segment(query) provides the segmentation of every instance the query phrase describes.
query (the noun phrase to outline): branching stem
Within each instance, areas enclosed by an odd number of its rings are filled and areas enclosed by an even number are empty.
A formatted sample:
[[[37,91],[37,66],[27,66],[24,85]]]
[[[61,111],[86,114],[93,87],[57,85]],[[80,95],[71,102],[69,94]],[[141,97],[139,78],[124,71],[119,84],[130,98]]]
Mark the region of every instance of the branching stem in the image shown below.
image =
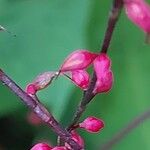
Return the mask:
[[[80,146],[73,140],[72,139],[70,133],[68,132],[64,129],[61,126],[56,120],[50,112],[48,112],[48,111],[43,104],[39,102],[39,101],[36,97],[32,97],[25,92],[11,79],[0,69],[0,81],[6,86],[21,99],[24,103],[26,105],[44,122],[49,126],[50,126],[55,133],[63,139],[63,141],[68,143],[72,148],[74,150],[83,150],[81,146]]]
[[[113,33],[114,30],[119,17],[123,6],[123,0],[113,0],[113,2],[112,9],[111,9],[108,21],[108,23],[104,38],[103,43],[101,48],[100,53],[107,53]],[[94,71],[88,90],[85,92],[84,92],[83,96],[78,106],[74,116],[73,119],[73,120],[69,126],[67,128],[68,131],[71,131],[73,126],[78,122],[81,116],[86,109],[86,107],[89,103],[94,97],[95,95],[93,94],[93,90],[95,86],[96,80],[96,75]]]

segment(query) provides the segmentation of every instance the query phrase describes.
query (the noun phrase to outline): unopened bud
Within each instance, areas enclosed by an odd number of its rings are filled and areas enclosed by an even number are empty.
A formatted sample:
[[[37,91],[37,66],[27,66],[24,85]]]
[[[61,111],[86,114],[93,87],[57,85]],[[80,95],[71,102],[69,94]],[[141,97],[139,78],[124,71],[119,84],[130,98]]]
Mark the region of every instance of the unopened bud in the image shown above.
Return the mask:
[[[73,140],[79,144],[80,146],[84,148],[84,141],[80,135],[76,132],[73,130],[72,132],[71,130],[71,135]],[[71,148],[66,142],[65,144],[66,148],[70,150],[71,150]]]
[[[97,79],[94,91],[93,90],[94,94],[105,92],[107,92],[111,89],[113,82],[113,74],[111,70],[111,61],[109,57],[105,54],[101,53],[103,54],[101,54],[95,59],[93,63],[94,63],[94,69],[96,73]]]
[[[73,140],[77,142],[80,146],[84,147],[84,140],[82,138],[77,132],[73,131],[71,132],[72,138]]]
[[[33,82],[27,85],[26,90],[26,91],[28,94],[32,94],[32,95],[36,94],[36,92],[43,89],[47,87],[57,75],[59,73],[55,72],[45,72],[37,76]]]
[[[32,150],[52,150],[52,148],[47,144],[43,143],[39,143],[37,144],[30,149]]]
[[[62,65],[60,69],[60,72],[72,71],[77,70],[81,70],[87,68],[93,61],[97,56],[97,54],[89,52],[90,51],[84,50],[80,49],[82,50],[77,50],[70,54],[66,59]]]
[[[87,89],[89,84],[90,78],[89,74],[84,70],[76,70],[78,71],[73,71],[71,72],[72,76],[72,78],[71,78],[74,83],[82,89],[85,89],[83,90]]]
[[[102,120],[95,117],[91,117],[93,116],[86,118],[83,122],[78,125],[80,126],[78,127],[83,128],[89,132],[93,132],[91,133],[96,132],[97,132],[101,130],[104,126],[104,122]]]
[[[145,32],[148,34],[150,34],[150,6],[143,0],[124,0],[124,4],[126,12],[127,15],[130,20],[138,26]]]
[[[34,84],[31,83],[27,85],[26,89],[26,93],[33,95],[36,94],[37,90]]]

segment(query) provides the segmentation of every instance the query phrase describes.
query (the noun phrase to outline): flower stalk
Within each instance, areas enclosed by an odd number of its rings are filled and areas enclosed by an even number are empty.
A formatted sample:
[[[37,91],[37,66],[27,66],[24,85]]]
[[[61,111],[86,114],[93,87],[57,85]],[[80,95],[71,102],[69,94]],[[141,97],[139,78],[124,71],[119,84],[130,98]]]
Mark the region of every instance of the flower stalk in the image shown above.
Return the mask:
[[[72,149],[77,150],[83,150],[83,148],[76,142],[71,138],[71,134],[61,127],[61,126],[53,116],[46,108],[42,103],[41,104],[37,98],[38,97],[32,97],[29,95],[23,90],[11,79],[0,69],[0,81],[6,86],[14,93],[19,97],[22,102],[27,106],[46,124],[56,133],[60,136],[63,141],[69,144],[72,148]]]
[[[114,30],[120,15],[121,11],[123,7],[123,0],[113,0],[112,8],[109,15],[107,27],[104,38],[103,43],[101,48],[100,53],[107,53],[108,51],[109,46],[111,41]],[[78,122],[81,116],[86,109],[86,108],[90,101],[94,98],[95,94],[93,94],[93,92],[97,79],[95,72],[93,72],[93,76],[91,80],[88,88],[87,91],[84,91],[83,96],[78,106],[72,121],[70,125],[67,128],[68,131],[71,131],[73,126]]]

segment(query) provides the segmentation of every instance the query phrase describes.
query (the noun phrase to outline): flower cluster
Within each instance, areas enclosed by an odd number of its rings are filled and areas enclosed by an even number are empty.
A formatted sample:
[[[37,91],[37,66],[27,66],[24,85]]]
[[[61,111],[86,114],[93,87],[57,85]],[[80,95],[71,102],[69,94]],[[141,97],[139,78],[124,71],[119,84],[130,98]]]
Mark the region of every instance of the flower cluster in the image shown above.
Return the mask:
[[[85,119],[85,120],[77,125],[75,125],[75,128],[79,128],[84,129],[89,132],[93,133],[97,133],[98,132],[104,127],[104,122],[100,119],[92,116]],[[44,143],[39,143],[37,144],[30,149],[33,150],[71,150],[70,144],[69,146],[66,142],[64,145],[65,146],[49,146],[48,144]],[[82,137],[74,130],[72,130],[71,133],[71,138],[76,142],[82,147],[84,148],[84,141]]]
[[[58,75],[63,75],[67,77],[76,85],[82,89],[86,91],[89,86],[90,80],[90,76],[86,69],[92,64],[94,65],[94,70],[96,74],[97,78],[97,81],[95,87],[93,91],[94,94],[106,92],[110,90],[112,86],[113,80],[113,74],[111,70],[111,61],[107,54],[102,53],[100,54],[92,53],[87,50],[76,50],[67,57],[61,66],[58,72],[46,72],[36,77],[36,79],[31,83],[27,85],[26,90],[27,93],[32,95],[36,94],[36,92],[42,89],[47,87],[52,81],[54,78],[60,76]]]
[[[98,54],[90,52],[87,50],[76,50],[67,57],[62,64],[58,71],[54,72],[48,71],[50,72],[45,72],[37,76],[33,81],[33,82],[29,83],[26,88],[26,92],[31,96],[35,96],[38,91],[43,89],[50,85],[53,80],[60,76],[60,75],[65,76],[70,79],[73,83],[83,90],[87,90],[89,86],[90,82],[90,75],[87,70],[90,65],[93,65],[97,80],[95,84],[95,87],[93,91],[93,94],[101,93],[109,91],[111,89],[113,81],[113,74],[111,70],[111,61],[107,54],[103,53]],[[84,147],[84,141],[81,137],[75,130],[78,128],[83,129],[88,132],[92,133],[96,133],[101,130],[104,126],[104,122],[102,120],[92,116],[87,118],[84,121],[73,126],[70,132],[72,139],[78,143],[81,147]],[[43,143],[39,143],[34,146],[31,150],[71,150],[71,146],[64,142],[64,146],[57,146],[53,147],[48,145],[48,144]],[[38,125],[42,123],[32,112],[28,116],[28,121],[29,123],[34,125]]]
[[[71,150],[70,144],[69,146],[66,142],[64,146],[54,146],[54,147],[49,145],[45,143],[39,143],[35,145],[30,149],[33,150]],[[84,147],[84,142],[80,135],[76,132],[74,131],[72,131],[71,134],[72,139],[77,142],[80,146]]]
[[[99,54],[92,53],[86,50],[77,50],[75,51],[69,55],[62,65],[59,71],[59,72],[64,74],[64,73],[68,72],[71,74],[70,77],[70,78],[73,82],[74,83],[82,89],[85,90],[88,88],[90,81],[90,76],[86,70],[92,63],[94,66],[94,71],[96,72],[97,80],[95,88],[93,92],[95,94],[109,91],[111,89],[113,80],[113,75],[111,69],[111,63],[110,58],[107,56],[108,55],[103,53]]]
[[[79,127],[84,129],[89,132],[93,133],[98,132],[104,127],[104,122],[102,120],[92,116],[87,118],[83,121],[84,122],[79,123]]]

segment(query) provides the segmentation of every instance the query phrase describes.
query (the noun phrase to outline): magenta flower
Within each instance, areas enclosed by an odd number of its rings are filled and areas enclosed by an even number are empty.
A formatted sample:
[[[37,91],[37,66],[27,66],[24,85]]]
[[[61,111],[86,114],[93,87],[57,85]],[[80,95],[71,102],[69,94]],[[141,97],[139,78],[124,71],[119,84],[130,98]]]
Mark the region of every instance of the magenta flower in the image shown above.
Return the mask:
[[[138,26],[145,32],[148,34],[150,33],[150,6],[143,0],[124,0],[124,5],[126,12],[126,13],[130,20]]]
[[[76,142],[82,147],[84,147],[84,141],[80,135],[76,132],[73,130],[71,132],[72,139]],[[65,145],[67,149],[71,150],[70,144],[69,146],[66,142]]]
[[[35,95],[37,91],[37,90],[34,84],[31,83],[27,85],[26,89],[26,93],[33,95]]]
[[[83,128],[87,131],[90,132],[94,133],[92,132],[97,132],[101,130],[104,126],[104,122],[102,120],[92,116],[87,118],[85,120],[79,124],[80,129],[81,128]]]
[[[90,51],[84,50],[80,49],[82,50],[77,50],[70,54],[65,60],[60,69],[60,72],[72,71],[77,70],[81,70],[87,68],[93,61],[97,56],[97,54],[89,52]]]
[[[55,77],[57,76],[57,72],[45,72],[41,74],[36,77],[33,82],[27,85],[26,90],[27,93],[32,95],[36,94],[36,92],[45,88],[49,85],[54,78]]]
[[[30,149],[32,150],[52,150],[52,148],[47,144],[43,143],[39,143],[37,144]]]
[[[75,70],[77,71],[72,71],[71,73],[72,75],[71,80],[78,86],[82,89],[85,89],[83,90],[87,89],[89,84],[90,78],[89,74],[84,70]]]
[[[94,60],[93,65],[94,63],[94,69],[96,73],[97,79],[94,91],[92,92],[95,94],[100,93],[107,92],[111,89],[113,82],[113,74],[111,70],[111,61],[109,57],[108,58],[107,54],[102,53]]]

